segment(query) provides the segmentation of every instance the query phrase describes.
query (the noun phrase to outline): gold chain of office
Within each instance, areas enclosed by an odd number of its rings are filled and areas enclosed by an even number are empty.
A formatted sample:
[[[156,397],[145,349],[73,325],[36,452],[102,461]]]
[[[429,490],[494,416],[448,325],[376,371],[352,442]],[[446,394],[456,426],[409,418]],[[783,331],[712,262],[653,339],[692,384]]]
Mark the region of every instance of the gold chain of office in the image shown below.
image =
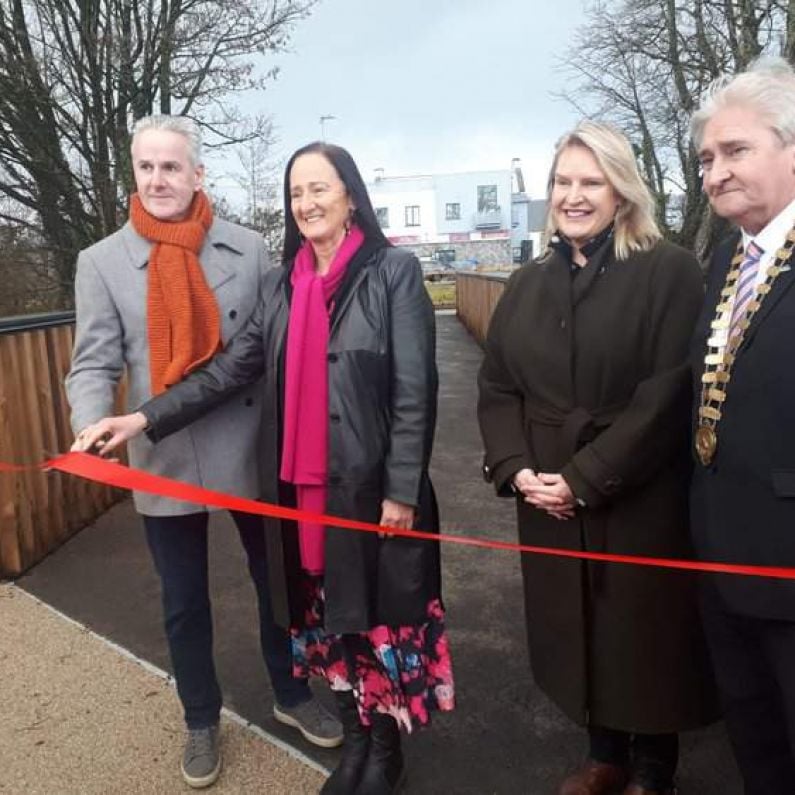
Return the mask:
[[[795,227],[788,234],[783,247],[777,251],[774,263],[767,269],[765,280],[756,287],[754,296],[748,303],[741,318],[735,322],[736,333],[729,334],[732,312],[739,282],[740,266],[744,258],[743,248],[740,242],[725,281],[711,326],[711,335],[707,343],[707,352],[704,359],[704,371],[701,379],[702,387],[700,404],[698,412],[699,422],[695,437],[695,449],[701,463],[706,467],[713,460],[717,447],[717,427],[722,416],[721,412],[737,351],[741,345],[753,317],[759,309],[765,296],[770,292],[773,283],[782,271],[782,266],[791,258],[795,241]],[[725,343],[716,339],[713,335],[726,331],[728,336]]]

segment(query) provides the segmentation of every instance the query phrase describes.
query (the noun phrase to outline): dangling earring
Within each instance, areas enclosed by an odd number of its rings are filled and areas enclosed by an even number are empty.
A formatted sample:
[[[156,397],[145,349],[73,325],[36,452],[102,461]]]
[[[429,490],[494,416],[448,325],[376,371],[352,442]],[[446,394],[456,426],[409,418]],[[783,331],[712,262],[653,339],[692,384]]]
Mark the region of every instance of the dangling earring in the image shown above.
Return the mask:
[[[355,208],[351,207],[349,210],[349,214],[345,222],[344,226],[346,235],[350,233],[350,231],[355,219]]]

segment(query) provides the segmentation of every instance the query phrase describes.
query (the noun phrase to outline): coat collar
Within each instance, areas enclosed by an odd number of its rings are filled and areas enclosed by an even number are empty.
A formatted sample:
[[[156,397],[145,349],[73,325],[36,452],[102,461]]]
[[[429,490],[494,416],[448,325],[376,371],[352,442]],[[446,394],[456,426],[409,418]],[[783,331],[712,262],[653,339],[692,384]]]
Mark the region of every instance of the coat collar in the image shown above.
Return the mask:
[[[598,277],[602,275],[608,266],[613,255],[613,240],[612,233],[604,236],[600,236],[589,244],[586,253],[588,260],[573,280],[571,273],[571,248],[566,244],[551,246],[551,254],[540,263],[547,269],[549,287],[565,319],[570,320],[573,307],[577,306],[590,291]],[[591,247],[591,243],[597,244]]]
[[[596,250],[589,254],[587,262],[573,282],[572,287],[572,303],[576,306],[590,290],[599,276],[603,275],[609,264],[613,254],[613,238],[609,235]]]
[[[332,328],[336,325],[337,320],[341,317],[353,296],[356,288],[366,276],[371,266],[375,261],[375,254],[384,246],[380,242],[366,239],[360,248],[355,254],[348,265],[346,274],[335,296],[334,307],[331,318]],[[289,305],[292,295],[292,288],[290,280],[293,264],[291,260],[284,268],[284,272],[281,281],[281,288],[284,299]]]
[[[338,291],[331,317],[331,332],[335,329],[354,295],[357,287],[363,280],[369,271],[369,267],[375,260],[374,254],[382,245],[366,239],[349,264],[345,278]]]
[[[586,242],[580,249],[581,253],[585,256],[588,261],[595,253],[601,249],[606,241],[613,239],[614,233],[614,224],[611,222],[607,227]],[[565,236],[557,231],[551,238],[549,243],[550,247],[563,253],[571,262],[572,258],[573,248],[570,242]]]
[[[227,249],[241,256],[243,251],[234,234],[234,225],[214,219],[205,239],[199,258],[210,288],[214,289],[235,276],[233,265],[222,256],[222,250]],[[148,265],[152,242],[140,236],[129,220],[121,230],[122,238],[132,264],[138,269],[142,269]]]
[[[547,276],[546,283],[563,318],[569,327],[572,315],[572,281],[569,261],[562,252],[553,249],[540,263]]]

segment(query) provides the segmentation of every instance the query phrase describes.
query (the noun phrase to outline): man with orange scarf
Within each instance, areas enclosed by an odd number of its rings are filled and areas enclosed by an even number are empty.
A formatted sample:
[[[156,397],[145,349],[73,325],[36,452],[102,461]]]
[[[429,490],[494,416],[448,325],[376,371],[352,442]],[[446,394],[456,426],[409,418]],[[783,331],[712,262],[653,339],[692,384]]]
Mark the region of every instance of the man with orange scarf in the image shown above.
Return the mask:
[[[202,185],[204,177],[199,126],[185,117],[153,116],[139,120],[134,129],[131,150],[137,193],[130,198],[130,218],[123,228],[79,254],[76,279],[76,335],[72,364],[66,383],[76,440],[72,449],[83,450],[86,431],[96,421],[112,412],[116,387],[123,372],[128,374],[128,405],[134,407],[161,392],[210,359],[245,324],[257,301],[260,278],[268,263],[262,239],[257,233],[215,217]],[[135,506],[143,518],[146,536],[161,582],[165,625],[172,665],[189,732],[182,761],[182,776],[193,788],[210,786],[222,769],[218,729],[221,699],[212,656],[212,622],[208,587],[207,514],[194,505],[135,492]],[[144,438],[129,443],[131,466],[246,498],[259,496],[258,441],[261,390],[255,385],[156,448]],[[305,680],[293,679],[287,633],[272,621],[264,530],[259,517],[233,513],[257,592],[262,651],[275,693],[274,715],[278,721],[297,727],[308,741],[329,748],[341,743],[341,724],[315,700]]]

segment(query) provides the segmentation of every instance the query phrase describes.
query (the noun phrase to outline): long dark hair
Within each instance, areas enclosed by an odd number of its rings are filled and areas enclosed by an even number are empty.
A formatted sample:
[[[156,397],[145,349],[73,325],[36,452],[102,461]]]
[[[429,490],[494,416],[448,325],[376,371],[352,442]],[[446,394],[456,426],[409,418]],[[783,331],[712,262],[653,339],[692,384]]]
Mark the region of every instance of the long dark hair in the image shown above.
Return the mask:
[[[386,246],[391,245],[383,233],[379,225],[363,179],[355,162],[348,151],[340,146],[320,141],[315,141],[304,146],[293,153],[286,166],[284,180],[284,207],[285,231],[282,260],[285,265],[292,261],[299,249],[302,241],[297,224],[291,210],[290,184],[289,180],[292,167],[297,158],[308,153],[319,153],[329,161],[337,173],[354,205],[353,219],[365,235],[365,239]]]

